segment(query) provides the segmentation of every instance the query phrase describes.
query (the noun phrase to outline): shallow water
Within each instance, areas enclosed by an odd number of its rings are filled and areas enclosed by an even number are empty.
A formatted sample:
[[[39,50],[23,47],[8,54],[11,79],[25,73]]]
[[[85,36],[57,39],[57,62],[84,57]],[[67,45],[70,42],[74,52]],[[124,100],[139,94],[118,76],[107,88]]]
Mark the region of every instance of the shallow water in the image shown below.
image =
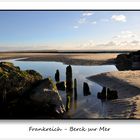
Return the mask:
[[[106,104],[107,103],[101,102],[101,100],[97,98],[97,93],[101,91],[102,89],[102,87],[96,83],[89,81],[89,80],[85,78],[92,75],[94,75],[105,72],[113,71],[117,71],[117,68],[113,65],[106,65],[94,66],[96,65],[88,66],[72,65],[73,79],[77,78],[77,94],[75,94],[73,90],[70,96],[66,96],[69,94],[64,91],[59,91],[62,97],[62,99],[66,107],[69,107],[69,110],[67,112],[66,118],[103,118],[107,117],[107,113]],[[60,73],[60,81],[64,81],[66,78],[66,67],[68,66],[60,62],[52,62],[32,61],[25,61],[19,60],[21,61],[13,60],[7,60],[9,61],[13,63],[14,63],[15,66],[19,66],[22,70],[32,69],[38,71],[44,78],[49,77],[51,77],[55,82],[55,78],[54,78],[56,70],[58,69]],[[83,82],[87,82],[89,86],[91,94],[92,95],[84,96],[83,91]]]

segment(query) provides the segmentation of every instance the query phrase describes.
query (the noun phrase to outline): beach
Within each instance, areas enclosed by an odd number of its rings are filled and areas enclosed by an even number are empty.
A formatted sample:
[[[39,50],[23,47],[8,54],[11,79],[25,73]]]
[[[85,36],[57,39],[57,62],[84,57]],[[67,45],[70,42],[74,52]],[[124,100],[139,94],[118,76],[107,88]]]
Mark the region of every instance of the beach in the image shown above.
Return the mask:
[[[123,119],[134,118],[140,118],[140,70],[136,70],[138,71],[118,71],[103,73],[96,75],[88,77],[88,79],[99,84],[100,85],[109,88],[113,90],[117,90],[118,94],[118,99],[114,100],[107,101],[105,105],[107,109],[108,114],[106,116],[111,119],[113,118],[120,119],[125,118]],[[118,54],[116,53],[1,53],[0,58],[1,60],[16,59],[17,59],[17,61],[23,60],[21,61],[44,61],[57,62],[61,62],[65,64],[72,65],[81,65],[85,66],[98,65],[110,65],[115,64],[115,59]]]
[[[140,70],[136,71],[121,71],[104,73],[97,75],[89,77],[87,78],[105,87],[115,90],[117,90],[118,94],[118,99],[113,101],[112,102],[112,108],[109,110],[113,111],[109,115],[114,114],[115,117],[116,112],[120,112],[119,118],[121,114],[123,116],[121,117],[132,118],[139,118],[140,116]]]
[[[96,65],[109,64],[113,64],[115,59],[117,55],[117,53],[104,53],[106,54],[100,53],[73,53],[75,54],[69,53],[0,53],[0,59],[10,59],[23,58],[22,61],[52,61],[61,62],[65,64],[78,65]]]

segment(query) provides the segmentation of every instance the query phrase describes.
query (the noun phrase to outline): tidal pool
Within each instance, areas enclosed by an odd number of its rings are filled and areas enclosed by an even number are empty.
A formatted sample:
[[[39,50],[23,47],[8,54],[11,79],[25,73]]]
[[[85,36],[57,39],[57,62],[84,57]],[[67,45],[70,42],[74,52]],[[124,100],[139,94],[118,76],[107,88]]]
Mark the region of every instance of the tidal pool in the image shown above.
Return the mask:
[[[87,78],[88,76],[99,74],[104,72],[117,71],[117,68],[113,65],[93,65],[89,66],[79,65],[71,65],[72,67],[72,71],[73,79],[77,78],[77,93],[73,92],[69,94],[64,91],[59,90],[60,93],[64,104],[68,109],[66,114],[63,118],[72,118],[76,119],[83,118],[103,118],[107,117],[107,115],[106,102],[102,102],[101,100],[97,98],[97,93],[101,91],[103,87],[102,87],[98,84],[94,82],[89,81]],[[65,81],[66,77],[66,67],[69,66],[60,62],[56,62],[38,61],[24,61],[16,59],[11,59],[13,60],[5,60],[12,62],[15,66],[19,66],[22,70],[32,69],[38,72],[45,78],[50,77],[55,81],[55,73],[57,69],[59,70],[60,74],[60,81]],[[86,96],[83,92],[83,82],[87,82],[89,86],[91,94]]]

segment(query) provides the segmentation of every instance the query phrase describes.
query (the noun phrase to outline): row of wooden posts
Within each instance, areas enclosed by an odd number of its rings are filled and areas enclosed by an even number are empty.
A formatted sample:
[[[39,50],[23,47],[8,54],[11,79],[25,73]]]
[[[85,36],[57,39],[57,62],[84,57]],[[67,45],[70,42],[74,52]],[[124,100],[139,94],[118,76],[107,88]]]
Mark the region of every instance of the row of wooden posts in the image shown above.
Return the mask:
[[[77,90],[77,81],[75,77],[74,81],[74,85],[73,82],[72,73],[72,69],[71,65],[70,65],[66,67],[66,91],[72,91],[73,89]],[[90,91],[88,84],[89,83],[84,82],[83,84],[83,88],[84,96],[90,95],[91,94]],[[60,75],[59,70],[56,70],[55,77],[56,82],[59,83],[60,81]]]
[[[77,93],[77,81],[78,80],[74,79],[74,87],[73,85],[72,72],[72,68],[70,65],[66,67],[66,91],[72,91],[74,89]],[[103,87],[103,90],[100,92],[99,93],[98,91],[97,98],[105,100],[104,99],[110,100],[119,98],[118,97],[117,91],[111,90],[108,88]],[[88,83],[84,82],[83,85],[83,92],[84,96],[87,96],[91,94]],[[59,82],[60,81],[60,77],[59,70],[56,70],[55,78],[56,82]]]

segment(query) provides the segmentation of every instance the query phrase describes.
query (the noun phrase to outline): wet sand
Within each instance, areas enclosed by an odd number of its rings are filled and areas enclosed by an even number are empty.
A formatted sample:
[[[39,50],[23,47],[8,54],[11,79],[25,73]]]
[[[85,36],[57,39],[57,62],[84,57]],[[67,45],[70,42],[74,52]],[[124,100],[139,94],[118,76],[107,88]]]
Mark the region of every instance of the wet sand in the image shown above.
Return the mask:
[[[112,102],[112,106],[108,110],[109,114],[108,115],[112,118],[135,118],[140,119],[140,70],[136,71],[121,71],[104,73],[97,75],[89,77],[87,78],[90,80],[96,82],[101,85],[109,88],[118,91],[118,98],[119,99],[110,101],[108,102]]]
[[[115,59],[117,55],[117,53],[85,53],[73,53],[75,54],[69,53],[0,53],[0,59],[9,59],[22,58],[26,58],[21,60],[24,61],[52,61],[61,62],[66,64],[77,65],[96,65],[109,64],[113,64]]]

